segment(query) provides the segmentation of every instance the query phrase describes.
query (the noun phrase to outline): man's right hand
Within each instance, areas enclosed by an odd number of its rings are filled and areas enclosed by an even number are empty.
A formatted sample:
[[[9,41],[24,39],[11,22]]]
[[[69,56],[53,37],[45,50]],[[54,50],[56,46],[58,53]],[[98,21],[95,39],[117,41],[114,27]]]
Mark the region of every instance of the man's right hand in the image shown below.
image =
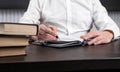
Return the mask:
[[[39,25],[39,29],[38,34],[37,36],[31,36],[30,39],[33,40],[57,40],[56,35],[57,37],[57,28],[54,26],[49,26],[49,27],[44,24],[40,24],[42,25]]]

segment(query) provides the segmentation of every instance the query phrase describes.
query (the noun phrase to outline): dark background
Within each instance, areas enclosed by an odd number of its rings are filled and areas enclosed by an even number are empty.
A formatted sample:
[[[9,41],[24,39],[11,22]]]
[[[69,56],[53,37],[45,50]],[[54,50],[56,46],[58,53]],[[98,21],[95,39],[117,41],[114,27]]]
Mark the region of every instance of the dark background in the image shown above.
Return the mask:
[[[26,9],[29,3],[29,0],[0,0],[0,9]]]
[[[100,0],[102,3],[107,9],[107,10],[112,11],[119,11],[120,9],[120,0]]]
[[[0,9],[26,9],[29,3],[29,0],[0,0]],[[102,3],[107,9],[107,10],[111,10],[109,11],[113,10],[117,11],[120,10],[120,0],[100,0]]]

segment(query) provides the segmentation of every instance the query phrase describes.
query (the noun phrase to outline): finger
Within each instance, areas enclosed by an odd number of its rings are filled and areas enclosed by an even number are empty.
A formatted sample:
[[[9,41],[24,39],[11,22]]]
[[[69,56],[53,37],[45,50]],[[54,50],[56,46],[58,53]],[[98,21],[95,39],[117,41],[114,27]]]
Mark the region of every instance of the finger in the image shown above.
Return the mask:
[[[57,27],[55,26],[49,26],[53,32],[54,36],[58,35],[57,34]]]
[[[106,43],[103,38],[102,40],[100,40],[95,43],[94,44],[94,45],[98,45],[101,44]]]
[[[43,24],[41,25],[40,26],[40,33],[42,30],[42,33],[47,33],[52,35],[55,36],[54,30],[53,32],[52,29],[49,27]]]
[[[52,30],[44,24],[41,24],[39,27],[40,30],[46,32],[48,32]]]
[[[88,45],[90,45],[94,44],[99,41],[103,39],[101,37],[97,37],[88,42]]]
[[[45,34],[47,35],[43,35],[39,36],[39,40],[57,40],[57,38],[56,37],[49,34]]]
[[[50,27],[52,31],[56,32],[57,31],[57,27],[55,26],[50,25],[49,27]]]
[[[30,40],[33,41],[34,40],[38,40],[38,37],[36,36],[30,36]]]
[[[43,30],[39,30],[38,36],[39,35],[45,35],[46,34]]]
[[[92,31],[90,32],[85,35],[81,36],[81,38],[86,40],[94,38],[100,35],[100,32],[98,31]]]

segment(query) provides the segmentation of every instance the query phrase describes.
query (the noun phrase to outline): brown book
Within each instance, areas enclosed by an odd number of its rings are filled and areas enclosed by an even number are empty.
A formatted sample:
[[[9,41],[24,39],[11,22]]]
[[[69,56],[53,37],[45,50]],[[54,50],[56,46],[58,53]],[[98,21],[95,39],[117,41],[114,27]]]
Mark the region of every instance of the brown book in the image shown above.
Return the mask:
[[[29,41],[28,43],[29,39],[29,38],[25,36],[21,36],[11,35],[0,35],[0,47],[9,47],[13,46],[11,47],[16,46],[25,46],[29,45]]]
[[[0,48],[0,57],[4,57],[13,56],[17,56],[26,55],[26,52],[25,47],[5,47],[7,48],[4,47],[2,48]]]
[[[31,24],[17,23],[0,23],[0,34],[7,35],[37,35],[38,27],[38,25],[36,24]]]

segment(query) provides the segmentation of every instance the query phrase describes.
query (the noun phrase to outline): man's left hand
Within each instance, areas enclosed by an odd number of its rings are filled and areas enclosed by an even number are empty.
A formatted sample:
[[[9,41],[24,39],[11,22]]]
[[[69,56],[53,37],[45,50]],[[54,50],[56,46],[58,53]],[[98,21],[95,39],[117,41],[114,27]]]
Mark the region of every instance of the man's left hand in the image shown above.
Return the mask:
[[[88,45],[92,45],[92,44],[96,45],[106,43],[112,42],[110,41],[113,39],[114,35],[112,31],[108,30],[103,31],[99,31],[95,30],[96,31],[92,31],[85,35],[81,36],[82,39],[87,40],[91,39],[88,43]]]

